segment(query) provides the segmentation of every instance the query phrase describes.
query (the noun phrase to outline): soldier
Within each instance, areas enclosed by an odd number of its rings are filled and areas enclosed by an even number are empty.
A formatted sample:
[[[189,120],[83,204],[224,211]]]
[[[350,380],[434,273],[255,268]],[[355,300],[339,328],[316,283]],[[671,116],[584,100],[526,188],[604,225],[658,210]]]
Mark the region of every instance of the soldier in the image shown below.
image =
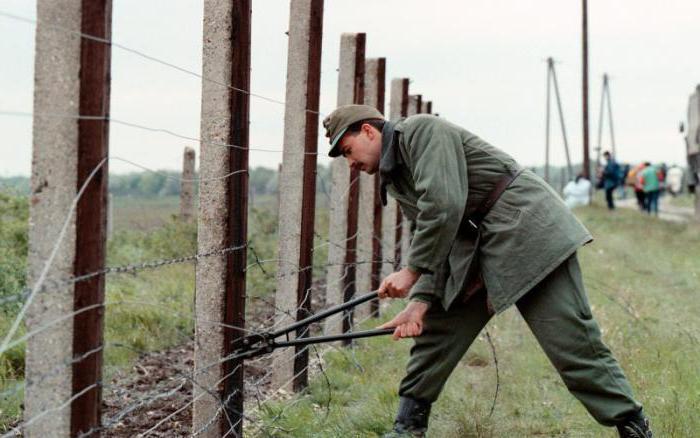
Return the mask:
[[[407,266],[383,279],[379,290],[380,298],[411,298],[405,309],[382,328],[395,328],[394,338],[413,337],[415,342],[399,392],[399,409],[391,436],[423,436],[427,428],[430,409],[455,366],[493,314],[515,304],[570,391],[600,424],[617,427],[621,437],[652,437],[650,426],[619,365],[602,341],[598,325],[590,311],[576,254],[577,249],[593,238],[552,189],[531,171],[523,170],[514,159],[464,129],[435,116],[423,114],[392,122],[384,120],[382,114],[368,105],[347,105],[339,107],[323,121],[331,146],[329,157],[345,156],[350,166],[371,174],[380,173],[382,199],[385,204],[387,191],[396,199],[415,230],[407,257]]]

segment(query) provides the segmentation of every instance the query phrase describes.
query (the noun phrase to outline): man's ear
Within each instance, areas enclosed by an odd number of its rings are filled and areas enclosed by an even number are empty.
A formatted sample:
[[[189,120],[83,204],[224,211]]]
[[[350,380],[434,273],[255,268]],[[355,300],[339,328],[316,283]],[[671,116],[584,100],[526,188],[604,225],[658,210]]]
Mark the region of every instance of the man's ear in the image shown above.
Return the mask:
[[[376,134],[376,133],[373,127],[368,123],[364,123],[361,128],[364,133],[365,131],[365,133],[370,140],[373,139]]]

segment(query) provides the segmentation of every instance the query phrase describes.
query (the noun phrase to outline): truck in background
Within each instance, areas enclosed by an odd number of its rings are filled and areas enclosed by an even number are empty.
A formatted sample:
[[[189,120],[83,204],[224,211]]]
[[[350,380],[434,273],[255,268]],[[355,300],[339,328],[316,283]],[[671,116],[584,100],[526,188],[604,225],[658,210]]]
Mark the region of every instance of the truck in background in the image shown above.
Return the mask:
[[[685,138],[686,144],[686,151],[688,166],[688,187],[691,192],[695,194],[695,215],[696,219],[700,220],[700,85],[698,85],[694,93],[690,96],[688,106],[688,113],[686,134]]]

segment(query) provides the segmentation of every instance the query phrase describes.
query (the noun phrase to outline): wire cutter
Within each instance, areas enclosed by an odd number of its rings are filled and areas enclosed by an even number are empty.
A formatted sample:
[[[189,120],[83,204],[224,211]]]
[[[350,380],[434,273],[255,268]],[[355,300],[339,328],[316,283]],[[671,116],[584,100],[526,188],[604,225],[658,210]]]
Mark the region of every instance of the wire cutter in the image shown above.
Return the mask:
[[[342,333],[342,334],[311,337],[303,336],[308,332],[307,328],[311,324],[319,321],[337,313],[343,312],[365,302],[378,298],[378,292],[374,291],[346,302],[329,308],[278,330],[245,336],[234,341],[234,348],[233,357],[239,359],[250,359],[262,355],[270,353],[278,348],[297,346],[371,337],[390,334],[394,332],[394,328],[380,329]],[[289,334],[296,331],[298,336],[294,339],[290,339]],[[285,340],[277,341],[280,336],[286,336]]]

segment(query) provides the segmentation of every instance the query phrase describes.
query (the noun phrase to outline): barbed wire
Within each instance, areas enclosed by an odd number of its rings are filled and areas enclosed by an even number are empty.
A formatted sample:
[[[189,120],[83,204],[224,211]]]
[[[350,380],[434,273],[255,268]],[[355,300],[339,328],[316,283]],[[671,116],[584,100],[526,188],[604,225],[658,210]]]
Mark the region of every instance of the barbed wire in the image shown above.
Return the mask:
[[[136,302],[123,301],[119,302],[105,303],[105,305],[112,305],[128,303],[142,304],[142,302]],[[81,360],[85,357],[78,357],[74,359],[70,362],[73,363]],[[234,359],[236,357],[234,356],[230,356],[228,357],[223,359],[222,361]],[[67,318],[75,315],[65,315],[64,318]],[[28,337],[33,335],[36,333],[31,333],[26,336]],[[281,309],[275,308],[279,311]],[[304,351],[301,352],[297,354],[300,354]],[[84,310],[86,309],[82,309],[80,310]]]
[[[38,294],[52,288],[57,289],[111,274],[134,274],[167,266],[196,262],[206,258],[222,256],[234,251],[248,249],[255,259],[255,263],[248,265],[245,271],[257,265],[266,277],[280,279],[303,272],[311,267],[300,268],[296,263],[296,271],[273,275],[267,272],[263,265],[274,261],[281,265],[290,262],[280,259],[261,259],[249,242],[236,246],[168,259],[159,259],[118,266],[112,266],[66,279],[52,279],[47,276],[57,252],[63,241],[68,224],[84,191],[94,176],[108,160],[118,160],[153,173],[163,174],[127,159],[111,156],[103,159],[86,180],[72,203],[60,233],[36,283],[12,296],[24,302],[0,348],[1,354],[59,323],[84,312],[102,308],[106,309],[121,305],[150,305],[164,307],[158,303],[135,300],[109,300],[66,313],[29,331],[18,339],[12,341],[27,310]],[[240,418],[235,423],[228,416],[230,399],[246,388],[238,388],[222,400],[216,392],[219,385],[242,368],[242,362],[210,387],[200,386],[195,377],[222,363],[241,358],[238,351],[205,364],[197,364],[191,375],[175,371],[179,376],[172,388],[170,380],[165,391],[159,390],[128,406],[105,421],[103,425],[79,435],[85,437],[110,428],[138,409],[160,399],[176,394],[189,383],[201,392],[147,430],[137,436],[146,437],[201,398],[207,396],[213,397],[219,404],[218,410],[207,422],[192,433],[195,438],[221,419],[221,413],[226,415],[229,428],[225,435],[234,434],[241,421],[254,420],[240,412],[234,412]],[[0,110],[0,115],[31,117],[68,117],[80,120],[104,121],[138,129],[161,133],[178,138],[216,146],[274,153],[282,151],[213,142],[177,133],[168,129],[157,128],[107,117],[24,112]],[[251,96],[285,106],[286,102],[257,94],[209,78],[187,69],[110,40],[41,21],[41,24],[91,41],[111,45],[156,63]],[[302,347],[278,366],[285,365],[313,349],[317,358],[307,362],[306,366],[277,388],[270,390],[262,401],[256,397],[259,407],[271,400],[299,376],[317,366],[324,377],[329,392],[327,403],[331,403],[332,385],[323,367],[322,355],[314,345]],[[258,299],[274,309],[272,317],[262,321],[260,331],[190,316],[170,310],[164,310],[170,315],[191,320],[196,324],[210,324],[247,333],[258,334],[269,328],[266,323],[284,313],[295,320],[298,310],[306,310],[302,305],[292,310],[284,310],[264,297],[246,295],[250,299]],[[57,364],[44,374],[22,383],[21,387],[40,385],[66,368],[104,351],[108,347],[127,348],[143,354],[147,352],[119,343],[104,343],[98,347]],[[80,397],[95,389],[111,387],[98,380],[55,406],[45,410],[28,419],[0,438],[21,434],[20,427],[27,428],[48,415],[66,408]],[[171,179],[188,182],[219,180],[248,171],[240,170],[219,176],[188,179],[165,175]],[[317,267],[344,266],[358,266],[363,264],[386,263],[394,264],[394,260],[360,260],[353,263],[328,263]],[[338,241],[327,239],[313,251],[330,244],[346,249],[343,244],[358,237],[359,232]],[[0,11],[0,16],[37,25],[40,21]],[[257,386],[271,376],[276,370],[270,369],[252,385]],[[312,287],[305,292],[303,303],[310,302]],[[320,189],[331,199],[322,180]],[[352,181],[341,197],[348,197]],[[338,281],[345,281],[348,274],[346,270]],[[302,332],[302,337],[312,329],[308,325]],[[354,282],[344,284],[345,288],[357,286]],[[191,333],[183,333],[186,339],[191,340]],[[323,115],[319,112],[306,109],[306,112]],[[362,369],[351,350],[355,364]],[[330,344],[323,352],[337,347]],[[304,152],[305,155],[317,155],[317,152]],[[244,362],[248,365],[261,358]],[[326,329],[320,324],[322,333]]]
[[[99,271],[68,280],[66,284],[74,284],[81,281],[85,281],[100,275],[111,273],[118,273],[137,272],[144,269],[152,269],[177,263],[182,263],[190,261],[196,261],[206,256],[219,255],[236,250],[240,249],[245,246],[229,248],[221,250],[216,250],[202,255],[198,254],[174,259],[161,260],[157,261],[119,267],[109,267]],[[32,330],[14,341],[7,344],[4,348],[7,350],[48,329],[79,314],[105,306],[126,303],[129,301],[119,301],[99,303],[84,307],[65,314],[46,323]],[[220,324],[225,327],[247,332],[251,331],[242,327]],[[354,286],[354,283],[345,284],[345,288]],[[358,264],[365,263],[361,260]],[[303,271],[303,269],[296,272],[298,273]],[[195,321],[200,322],[196,318]]]
[[[147,60],[200,79],[203,81],[224,87],[236,92],[244,94],[286,107],[287,103],[282,100],[266,96],[236,87],[230,84],[215,80],[204,76],[191,70],[153,56],[144,52],[106,38],[88,34],[61,26],[36,19],[25,17],[4,11],[0,11],[0,16],[17,21],[35,25],[41,24],[44,26],[91,41],[100,43],[114,47],[135,55]],[[323,112],[307,109],[303,111],[322,116],[326,116]]]
[[[203,258],[225,254],[229,252],[253,247],[247,243],[236,247],[224,248],[213,250],[209,252],[167,259],[160,259],[128,265],[107,267],[97,271],[63,280],[55,280],[46,278],[44,282],[38,289],[44,290],[50,286],[60,287],[88,280],[102,275],[131,273],[132,274],[151,269],[157,269],[166,266],[198,261]],[[111,307],[122,304],[157,305],[156,303],[146,303],[142,301],[130,300],[123,300],[119,301],[108,301],[90,306],[62,315],[58,318],[26,334],[19,339],[9,345],[4,346],[6,349],[11,348],[21,343],[44,330],[47,330],[56,324],[75,316],[80,313],[92,310],[101,307]],[[107,387],[100,382],[97,382],[90,387],[71,397],[71,400],[61,403],[59,406],[43,412],[32,418],[27,419],[21,426],[26,427],[30,426],[48,414],[64,408],[69,405],[78,397],[97,386],[102,387]],[[88,355],[103,351],[104,345],[89,352],[58,365],[52,368],[49,373],[55,374],[60,366],[64,368],[77,362],[84,360]],[[386,260],[359,260],[353,263],[329,263],[320,266],[321,268],[331,266],[347,266],[374,263],[393,263],[393,260],[384,259]],[[200,318],[190,317],[196,324],[209,323],[218,325],[224,327],[237,329],[251,333],[260,333],[260,331],[249,330],[243,327],[236,327],[229,325],[210,321],[206,321]],[[265,271],[263,264],[274,260],[261,260],[253,248],[251,252],[256,259],[256,263],[249,265],[246,270],[256,265],[261,269],[266,277],[272,278],[272,274]],[[167,417],[163,419],[141,436],[146,436],[155,430],[171,418],[192,404],[194,400],[192,401]],[[234,353],[207,365],[207,367],[213,366],[230,360],[234,360],[238,359],[239,353]],[[299,269],[297,265],[297,271],[273,276],[276,278],[282,278],[286,275],[300,274],[310,267]],[[266,403],[282,388],[288,385],[291,380],[269,394],[262,403]],[[150,395],[149,400],[156,400],[166,396],[159,393]],[[308,370],[314,363],[312,360],[301,372],[296,373],[295,377]],[[308,352],[308,346],[291,357],[293,359],[304,353]],[[270,305],[270,301],[261,297],[249,296],[247,298],[260,299]],[[267,378],[275,371],[271,370],[258,380],[260,381]],[[346,270],[338,281],[344,281],[348,272]],[[278,314],[283,311],[275,305],[271,305]],[[326,238],[326,244],[337,244],[339,243]],[[305,301],[310,298],[311,288],[306,293]],[[354,235],[345,239],[343,243],[358,236]],[[105,422],[106,427],[114,423],[114,420]],[[355,283],[347,283],[345,287],[354,287]],[[184,316],[176,312],[169,312],[178,317]],[[48,280],[55,281],[60,281],[61,283],[50,284]],[[277,259],[273,261],[284,264],[284,260]],[[74,201],[75,204],[81,196],[80,192]],[[235,432],[234,430],[237,424],[233,424],[230,430]],[[300,307],[298,307],[288,314],[300,310]],[[319,355],[317,363],[321,364],[321,359]],[[138,406],[131,405],[131,408],[138,409]],[[223,402],[222,407],[228,402],[228,399]],[[216,417],[209,420],[215,423]],[[72,217],[72,212],[69,212],[68,218]],[[167,389],[166,393],[172,392],[172,389]],[[56,245],[60,244],[60,235]],[[34,382],[25,382],[28,384],[37,384]],[[50,258],[45,266],[50,265]],[[272,315],[267,321],[277,316]],[[327,379],[328,386],[330,392],[330,384]],[[318,245],[315,249],[319,248],[322,245]],[[212,392],[213,388],[207,388]],[[241,413],[241,419],[245,418]],[[119,346],[116,343],[111,345]],[[29,304],[25,302],[25,307]],[[308,326],[306,330],[311,330]],[[42,378],[46,379],[46,374]],[[199,396],[203,396],[206,391]],[[11,432],[15,433],[18,429]],[[26,297],[28,295],[20,294]]]
[[[57,288],[67,286],[103,275],[133,273],[148,269],[154,269],[164,266],[191,262],[195,262],[201,259],[226,254],[233,251],[244,249],[248,246],[244,244],[237,246],[225,248],[203,253],[167,259],[159,259],[141,263],[107,267],[102,269],[78,276],[60,280],[54,279],[45,279],[39,290],[44,291],[50,287]],[[322,239],[323,243],[313,247],[312,252],[326,246],[332,245],[349,250],[341,244],[358,237],[359,231],[354,234],[340,241],[334,241],[322,236],[317,232],[313,232],[316,237]],[[0,305],[21,300],[31,294],[31,288],[27,288],[14,294],[8,294],[0,299]],[[262,260],[257,258],[256,262],[248,265],[245,269],[246,271],[256,265],[264,272],[263,264],[273,262],[283,262],[298,266],[295,262],[282,260],[278,258]],[[381,263],[394,264],[394,259],[385,259],[354,262],[355,266],[370,263]],[[345,266],[350,263],[328,263],[320,267]],[[312,269],[308,267],[289,274],[294,275],[306,269]],[[82,193],[76,195],[75,203],[79,200]],[[383,239],[374,238],[384,245]],[[356,247],[355,252],[364,251]],[[396,229],[402,226],[397,224]],[[110,157],[114,159],[119,157]]]
[[[86,178],[72,202],[57,239],[49,256],[40,274],[38,279],[4,339],[0,347],[0,354],[3,354],[8,348],[8,344],[16,332],[27,311],[29,306],[40,289],[57,254],[61,243],[66,233],[72,217],[77,207],[78,203],[89,184],[107,161],[107,158],[103,158],[95,167]]]
[[[498,368],[497,357],[494,350],[495,350],[490,334],[486,331],[486,338],[490,345],[492,349],[494,356],[494,361],[496,368],[496,392],[494,396],[494,401],[490,410],[489,417],[491,416],[494,410],[498,394],[498,390],[500,387],[500,381],[498,377]],[[269,401],[275,395],[273,394],[261,402],[258,400],[259,404],[263,404]],[[262,380],[270,375],[271,371],[266,373],[263,377],[259,379],[257,383],[261,382]],[[288,385],[291,381],[287,382],[287,383],[280,386],[281,387]],[[358,324],[362,324],[359,321]],[[293,356],[296,357],[297,355]]]
[[[20,117],[38,117],[61,118],[92,121],[102,121],[156,133],[162,133],[175,138],[186,140],[197,143],[215,146],[223,148],[272,153],[284,153],[283,149],[272,149],[244,146],[202,139],[177,133],[169,129],[163,128],[158,128],[126,121],[107,116],[84,115],[76,114],[67,114],[43,112],[31,112],[0,109],[0,115]],[[303,152],[304,155],[318,155],[318,152]]]

